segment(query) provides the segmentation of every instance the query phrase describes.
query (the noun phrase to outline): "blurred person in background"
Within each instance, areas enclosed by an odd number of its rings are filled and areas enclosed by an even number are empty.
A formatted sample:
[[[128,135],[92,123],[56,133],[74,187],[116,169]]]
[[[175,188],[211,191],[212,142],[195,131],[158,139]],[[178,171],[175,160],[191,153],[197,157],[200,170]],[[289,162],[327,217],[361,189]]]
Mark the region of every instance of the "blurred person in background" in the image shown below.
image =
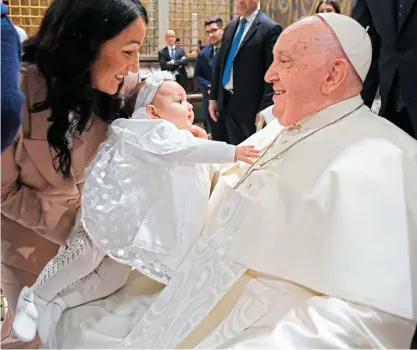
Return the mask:
[[[376,0],[357,0],[351,16],[358,21],[363,27],[367,28],[372,41],[373,51],[373,58],[371,68],[364,85],[362,96],[367,106],[372,106],[378,87],[381,95],[381,104],[379,115],[389,120],[413,137],[417,139],[417,42],[416,38],[417,28],[417,0],[380,1]]]
[[[272,49],[278,37],[282,31],[282,27],[264,14],[260,9],[260,0],[235,0],[236,10],[239,16],[227,25],[224,30],[223,41],[216,60],[210,92],[209,109],[211,118],[216,122],[219,133],[214,139],[228,142],[237,145],[256,132],[255,121],[259,112],[272,104],[273,93],[271,84],[264,81],[265,74],[273,60]]]
[[[203,48],[198,55],[195,67],[195,71],[194,75],[198,85],[202,91],[203,95],[203,106],[204,126],[207,132],[212,134],[213,139],[219,139],[218,133],[216,129],[216,122],[210,118],[208,106],[209,106],[209,97],[213,74],[213,68],[219,52],[223,35],[223,22],[221,18],[213,18],[205,22],[205,32],[210,44]]]
[[[8,7],[3,3],[1,3],[1,92],[1,153],[10,146],[21,125],[22,119],[21,113],[24,97],[19,88],[19,81],[20,58],[21,53],[19,36],[14,26],[8,16]]]
[[[14,24],[13,24],[19,36],[20,40],[21,44],[22,43],[27,39],[28,39],[28,36],[25,30],[22,28]],[[7,6],[9,6],[9,2],[10,1],[6,0],[2,2]]]
[[[162,49],[158,52],[158,59],[160,66],[162,70],[170,71],[172,73],[176,76],[176,80],[183,88],[187,90],[188,80],[187,73],[185,67],[189,62],[186,54],[184,48],[179,45],[180,41],[178,37],[176,40],[176,35],[174,30],[168,30],[165,35],[167,46]]]
[[[315,12],[316,14],[319,13],[336,13],[340,14],[341,12],[340,4],[337,1],[333,0],[320,0],[318,4]]]

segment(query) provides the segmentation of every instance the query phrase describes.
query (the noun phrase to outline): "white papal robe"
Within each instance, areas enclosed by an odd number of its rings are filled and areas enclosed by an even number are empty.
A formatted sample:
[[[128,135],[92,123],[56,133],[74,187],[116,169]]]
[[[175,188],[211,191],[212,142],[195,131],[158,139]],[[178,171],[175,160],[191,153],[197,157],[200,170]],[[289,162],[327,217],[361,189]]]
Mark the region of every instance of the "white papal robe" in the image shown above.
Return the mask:
[[[65,312],[58,327],[57,347],[159,348],[405,348],[409,346],[416,323],[417,307],[417,142],[387,121],[371,113],[357,96],[325,109],[311,117],[299,128],[287,129],[276,139],[281,127],[274,121],[246,142],[268,150],[258,163],[262,163],[283,151],[281,156],[264,166],[257,166],[241,185],[235,186],[248,170],[248,166],[240,163],[224,169],[211,197],[205,227],[201,237],[165,289],[136,273],[125,288],[105,300],[94,302]]]

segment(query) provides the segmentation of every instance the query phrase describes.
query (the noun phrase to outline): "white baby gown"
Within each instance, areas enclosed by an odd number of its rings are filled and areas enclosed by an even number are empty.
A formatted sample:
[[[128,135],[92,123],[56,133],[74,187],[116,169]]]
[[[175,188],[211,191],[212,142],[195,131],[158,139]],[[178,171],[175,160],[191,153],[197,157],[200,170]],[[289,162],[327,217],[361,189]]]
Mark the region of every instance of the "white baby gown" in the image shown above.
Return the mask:
[[[226,143],[210,141],[194,137],[189,131],[177,129],[174,124],[162,119],[154,120],[148,116],[146,109],[142,107],[135,111],[131,119],[118,119],[111,124],[109,138],[92,163],[90,173],[85,183],[82,199],[82,221],[86,231],[96,245],[116,261],[130,265],[153,279],[166,284],[200,234],[203,226],[210,188],[210,168],[208,163],[230,163],[234,161],[235,147]]]

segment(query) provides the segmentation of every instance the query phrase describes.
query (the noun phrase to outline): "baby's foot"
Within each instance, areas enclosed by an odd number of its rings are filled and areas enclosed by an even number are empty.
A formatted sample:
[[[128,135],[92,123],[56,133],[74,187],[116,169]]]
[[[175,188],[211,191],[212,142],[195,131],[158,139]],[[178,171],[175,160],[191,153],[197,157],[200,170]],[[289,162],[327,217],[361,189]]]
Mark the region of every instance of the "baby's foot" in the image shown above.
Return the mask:
[[[29,342],[35,338],[37,331],[37,322],[43,309],[48,303],[37,297],[29,287],[25,286],[20,293],[17,305],[16,311],[16,315],[13,322],[13,331],[17,338],[25,342]]]
[[[55,297],[52,301],[48,303],[44,310],[41,319],[37,322],[39,336],[42,342],[42,343],[46,343],[50,341],[50,337],[55,334],[55,330],[63,311],[68,307],[61,297]]]

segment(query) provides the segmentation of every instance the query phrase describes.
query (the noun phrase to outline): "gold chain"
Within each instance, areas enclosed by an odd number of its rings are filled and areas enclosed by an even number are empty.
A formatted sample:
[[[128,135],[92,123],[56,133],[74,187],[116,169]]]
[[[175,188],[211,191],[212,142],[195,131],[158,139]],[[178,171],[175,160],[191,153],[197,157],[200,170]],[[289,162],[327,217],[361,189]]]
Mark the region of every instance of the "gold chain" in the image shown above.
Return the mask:
[[[278,159],[299,143],[311,136],[324,129],[340,121],[349,116],[361,108],[365,104],[363,103],[357,107],[353,110],[340,117],[333,121],[321,127],[302,137],[290,145],[286,148],[270,159],[266,161],[262,162],[261,161],[267,153],[271,148],[280,138],[289,128],[282,129],[275,138],[260,157],[254,162],[244,175],[234,187],[235,190],[251,175],[253,171],[258,170],[268,164]]]

